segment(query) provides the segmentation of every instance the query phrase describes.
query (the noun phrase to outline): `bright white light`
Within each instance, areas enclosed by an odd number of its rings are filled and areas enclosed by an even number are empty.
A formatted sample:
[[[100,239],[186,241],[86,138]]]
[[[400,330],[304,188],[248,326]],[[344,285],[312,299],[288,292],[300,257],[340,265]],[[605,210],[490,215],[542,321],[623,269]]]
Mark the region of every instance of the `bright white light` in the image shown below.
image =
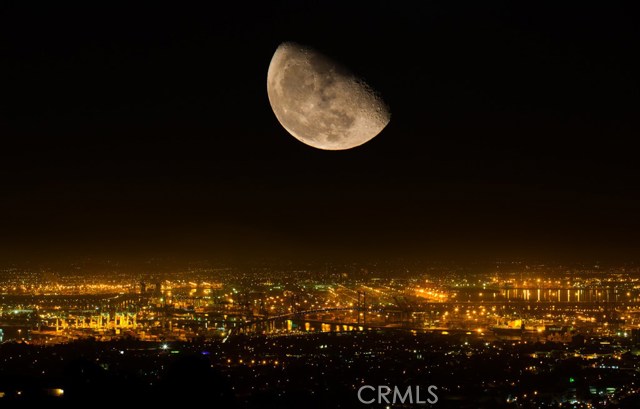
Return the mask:
[[[170,347],[166,344],[163,344],[161,348],[164,350],[166,350]]]

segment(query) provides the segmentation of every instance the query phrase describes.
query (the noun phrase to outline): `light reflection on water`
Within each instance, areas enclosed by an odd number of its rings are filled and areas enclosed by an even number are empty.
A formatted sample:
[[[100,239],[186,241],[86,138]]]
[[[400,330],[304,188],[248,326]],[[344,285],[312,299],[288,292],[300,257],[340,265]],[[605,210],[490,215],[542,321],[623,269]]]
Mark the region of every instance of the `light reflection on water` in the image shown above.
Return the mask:
[[[622,289],[610,288],[577,289],[522,288],[511,288],[509,289],[494,290],[478,289],[459,290],[457,296],[457,301],[491,301],[495,302],[506,301],[554,302],[558,303],[577,302],[584,302],[591,303],[600,302],[604,303],[609,302],[640,302],[640,293],[636,290],[631,291]]]

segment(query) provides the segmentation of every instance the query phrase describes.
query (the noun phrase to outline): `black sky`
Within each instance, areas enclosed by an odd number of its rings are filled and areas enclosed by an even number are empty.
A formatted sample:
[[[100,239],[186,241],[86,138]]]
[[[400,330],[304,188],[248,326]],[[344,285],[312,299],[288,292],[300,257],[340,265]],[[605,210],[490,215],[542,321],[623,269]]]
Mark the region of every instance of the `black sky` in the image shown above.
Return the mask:
[[[342,1],[286,1],[199,6],[113,3],[69,5],[3,1],[0,5],[0,184],[0,257],[7,260],[98,255],[119,258],[157,256],[243,258],[264,257],[338,259],[377,257],[585,258],[638,259],[640,247],[640,174],[635,143],[639,134],[639,13],[612,1],[594,5],[535,2],[373,1],[346,4]],[[266,72],[273,52],[282,41],[296,41],[320,49],[366,78],[392,108],[392,121],[381,135],[352,151],[324,152],[305,146],[286,133],[272,113],[266,93]]]

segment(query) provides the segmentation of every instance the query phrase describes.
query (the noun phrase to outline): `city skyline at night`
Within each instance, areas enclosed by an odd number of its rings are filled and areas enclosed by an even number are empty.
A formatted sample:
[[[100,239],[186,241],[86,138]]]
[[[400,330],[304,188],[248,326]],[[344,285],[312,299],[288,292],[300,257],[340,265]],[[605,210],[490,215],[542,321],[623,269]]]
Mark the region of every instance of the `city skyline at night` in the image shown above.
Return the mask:
[[[637,398],[637,367],[640,354],[640,268],[636,266],[558,265],[505,262],[468,267],[449,263],[413,265],[298,265],[236,268],[193,265],[161,272],[133,273],[116,264],[91,261],[54,269],[5,268],[0,271],[1,331],[0,359],[10,366],[0,366],[0,397],[13,401],[28,400],[80,402],[106,385],[121,392],[104,398],[149,401],[219,396],[224,407],[296,407],[300,400],[313,400],[312,407],[359,407],[379,398],[375,388],[411,389],[412,404],[426,404],[425,396],[440,407],[523,407],[570,404],[574,407],[632,407]],[[65,371],[57,371],[50,360],[58,360]],[[78,378],[77,371],[90,374]],[[468,376],[479,373],[479,381]]]

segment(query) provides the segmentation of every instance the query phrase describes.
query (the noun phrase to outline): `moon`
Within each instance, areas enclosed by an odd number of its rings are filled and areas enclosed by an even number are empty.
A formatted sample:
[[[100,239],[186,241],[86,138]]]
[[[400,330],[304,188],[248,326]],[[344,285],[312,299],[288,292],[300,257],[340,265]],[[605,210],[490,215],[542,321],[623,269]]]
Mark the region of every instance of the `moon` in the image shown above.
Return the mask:
[[[275,52],[270,63],[267,78],[267,93],[272,108],[279,122],[289,133],[302,142],[315,148],[326,150],[346,150],[362,145],[378,135],[390,121],[390,113],[388,108],[380,97],[365,82],[337,63],[315,50],[295,43],[288,42],[280,45]]]

